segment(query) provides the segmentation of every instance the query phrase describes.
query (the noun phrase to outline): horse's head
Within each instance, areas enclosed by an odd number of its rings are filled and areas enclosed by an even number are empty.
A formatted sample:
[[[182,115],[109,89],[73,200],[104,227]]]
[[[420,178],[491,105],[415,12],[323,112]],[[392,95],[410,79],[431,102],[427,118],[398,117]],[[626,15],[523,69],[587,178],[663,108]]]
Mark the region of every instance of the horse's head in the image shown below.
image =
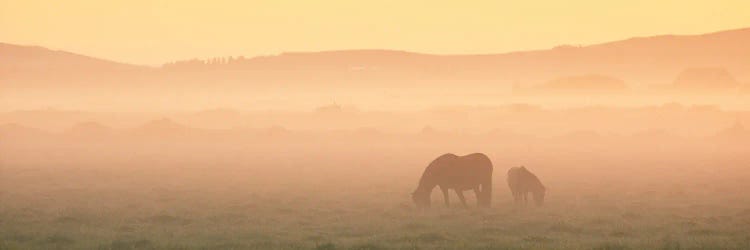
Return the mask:
[[[546,189],[544,186],[540,186],[540,187],[533,191],[533,198],[537,206],[542,206],[544,202],[544,200],[546,193]]]
[[[412,199],[418,209],[425,209],[430,207],[431,202],[429,193],[421,192],[418,190],[412,193]]]

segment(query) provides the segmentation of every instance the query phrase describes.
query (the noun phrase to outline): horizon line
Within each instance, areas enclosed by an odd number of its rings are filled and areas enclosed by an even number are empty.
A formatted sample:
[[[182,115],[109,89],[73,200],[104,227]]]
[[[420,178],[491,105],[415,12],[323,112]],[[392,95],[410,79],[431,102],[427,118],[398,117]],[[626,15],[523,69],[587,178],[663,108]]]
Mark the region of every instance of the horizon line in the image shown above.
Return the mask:
[[[167,60],[158,64],[131,63],[109,58],[90,55],[68,50],[55,48],[37,44],[19,44],[0,41],[0,45],[7,45],[32,48],[39,48],[55,52],[67,53],[99,60],[122,64],[152,68],[161,68],[167,63],[191,60],[201,60],[214,58],[237,57],[243,57],[247,59],[266,57],[282,56],[286,54],[311,54],[322,53],[345,52],[370,52],[374,51],[391,52],[425,56],[491,56],[551,50],[563,46],[573,46],[579,48],[608,44],[638,39],[645,39],[667,37],[689,37],[714,35],[724,33],[736,32],[750,29],[750,25],[736,28],[715,31],[704,33],[682,34],[662,34],[630,37],[588,44],[564,43],[545,48],[529,49],[521,49],[498,52],[474,53],[433,53],[402,49],[390,48],[357,48],[341,49],[319,50],[292,50],[266,54],[258,54],[250,56],[243,55],[200,57],[195,57],[179,59]]]

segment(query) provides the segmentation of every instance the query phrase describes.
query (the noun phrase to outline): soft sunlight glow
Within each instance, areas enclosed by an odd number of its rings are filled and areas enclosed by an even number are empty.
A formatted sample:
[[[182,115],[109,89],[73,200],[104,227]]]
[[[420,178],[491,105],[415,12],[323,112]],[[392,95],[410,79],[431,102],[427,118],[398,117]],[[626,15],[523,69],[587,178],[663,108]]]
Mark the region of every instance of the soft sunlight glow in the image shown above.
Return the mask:
[[[286,51],[310,51],[344,49],[391,49],[443,54],[468,53],[493,53],[519,50],[544,49],[563,44],[589,44],[638,36],[665,34],[695,34],[744,27],[750,23],[750,1],[740,0],[720,1],[622,1],[577,0],[569,1],[357,1],[331,0],[309,1],[284,0],[270,1],[161,1],[147,0],[113,1],[80,0],[58,1],[26,1],[0,0],[0,40],[10,43],[45,46],[130,63],[159,65],[167,61],[200,57],[274,54]]]

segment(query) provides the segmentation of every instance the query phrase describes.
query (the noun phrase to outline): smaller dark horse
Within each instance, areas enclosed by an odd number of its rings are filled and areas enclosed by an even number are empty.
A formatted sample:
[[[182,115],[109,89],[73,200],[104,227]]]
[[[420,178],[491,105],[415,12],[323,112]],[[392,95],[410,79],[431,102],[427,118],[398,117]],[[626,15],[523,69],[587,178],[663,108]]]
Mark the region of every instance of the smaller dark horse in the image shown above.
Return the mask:
[[[463,192],[467,190],[473,190],[476,194],[478,206],[485,207],[490,207],[492,188],[492,175],[493,167],[491,161],[485,154],[478,153],[462,156],[457,156],[453,154],[445,154],[432,161],[425,169],[420,180],[417,188],[412,194],[412,198],[419,209],[430,208],[430,195],[435,186],[439,186],[443,194],[446,207],[450,207],[449,196],[449,190],[453,188],[463,205],[467,207]]]
[[[507,175],[507,181],[513,196],[516,203],[524,202],[522,203],[527,204],[527,196],[530,191],[533,195],[533,198],[538,207],[543,204],[546,192],[546,188],[541,182],[538,177],[529,171],[523,166],[519,167],[515,167],[508,170]]]

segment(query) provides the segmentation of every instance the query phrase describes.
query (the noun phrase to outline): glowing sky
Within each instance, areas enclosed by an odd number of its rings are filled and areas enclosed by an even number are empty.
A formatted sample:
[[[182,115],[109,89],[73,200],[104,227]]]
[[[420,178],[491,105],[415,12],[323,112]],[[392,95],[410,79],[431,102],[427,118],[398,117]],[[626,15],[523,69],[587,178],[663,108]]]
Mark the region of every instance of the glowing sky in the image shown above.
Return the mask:
[[[159,64],[170,60],[200,57],[237,55],[251,56],[289,51],[305,51],[372,48],[405,50],[440,54],[502,52],[515,50],[548,48],[561,44],[589,44],[632,37],[662,34],[696,34],[750,26],[750,0],[679,1],[673,0],[653,1],[623,0],[513,1],[461,1],[321,0],[179,1],[130,0],[126,1],[70,0],[63,1],[0,0],[0,42],[43,46],[126,62],[142,64]]]

